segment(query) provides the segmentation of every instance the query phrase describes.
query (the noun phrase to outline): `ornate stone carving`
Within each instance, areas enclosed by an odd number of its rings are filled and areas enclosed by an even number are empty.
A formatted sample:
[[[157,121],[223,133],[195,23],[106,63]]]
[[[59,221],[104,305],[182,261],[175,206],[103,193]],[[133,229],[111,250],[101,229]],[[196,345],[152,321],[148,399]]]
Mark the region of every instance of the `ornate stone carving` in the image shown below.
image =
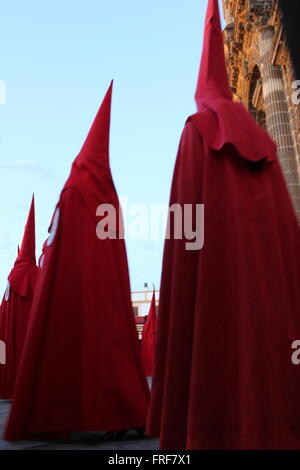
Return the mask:
[[[234,99],[243,103],[260,125],[267,128],[277,142],[280,156],[289,187],[300,219],[300,180],[296,174],[299,173],[300,155],[300,106],[294,104],[292,99],[294,74],[289,53],[282,30],[278,0],[223,0],[223,4],[226,24],[225,31],[225,42],[230,84],[233,92]],[[275,87],[280,85],[280,91]],[[285,165],[289,170],[285,172]],[[280,130],[274,127],[275,123]],[[294,168],[292,173],[289,169]],[[280,95],[280,100],[276,98]]]

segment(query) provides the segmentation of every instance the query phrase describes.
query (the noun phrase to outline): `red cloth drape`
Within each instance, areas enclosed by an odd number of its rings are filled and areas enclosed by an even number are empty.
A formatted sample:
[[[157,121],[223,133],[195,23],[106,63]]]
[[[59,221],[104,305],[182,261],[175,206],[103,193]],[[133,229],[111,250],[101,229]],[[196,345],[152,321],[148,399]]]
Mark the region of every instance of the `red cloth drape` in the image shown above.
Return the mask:
[[[130,294],[130,287],[126,251],[124,240],[117,237],[99,239],[96,234],[97,223],[96,210],[100,204],[109,202],[119,214],[119,203],[108,165],[108,145],[110,108],[112,87],[110,87],[99,111],[83,148],[73,165],[70,176],[61,194],[51,225],[50,235],[43,249],[44,259],[40,270],[21,364],[15,389],[15,395],[4,438],[9,440],[50,438],[74,430],[96,430],[111,431],[144,427],[146,419],[149,392],[142,365]]]
[[[276,147],[264,130],[260,128],[242,106],[231,101],[227,82],[223,41],[217,0],[208,0],[203,53],[196,95],[198,112],[189,118],[183,132],[176,162],[169,205],[204,204],[204,247],[200,250],[190,251],[186,250],[186,239],[175,239],[173,219],[169,220],[171,237],[165,241],[151,401],[147,429],[149,435],[159,436],[161,449],[300,449],[300,371],[292,362],[292,342],[300,338],[300,241],[299,228],[276,154]]]
[[[186,251],[185,246],[186,240],[167,239],[165,245],[158,317],[154,374],[147,434],[160,437],[161,449],[281,449],[300,448],[300,369],[291,363],[292,342],[300,337],[300,246],[299,229],[278,161],[274,153],[274,163],[251,163],[241,157],[231,145],[218,152],[210,149],[197,128],[197,120],[192,117],[187,123],[182,136],[173,179],[170,203],[205,203],[205,246],[199,251]]]
[[[0,398],[5,399],[12,399],[16,377],[20,362],[26,333],[37,276],[37,267],[35,261],[35,221],[34,198],[33,196],[24,232],[21,248],[18,252],[18,256],[13,268],[8,277],[8,285],[0,307],[0,340],[4,341],[6,346],[6,365],[0,364]]]

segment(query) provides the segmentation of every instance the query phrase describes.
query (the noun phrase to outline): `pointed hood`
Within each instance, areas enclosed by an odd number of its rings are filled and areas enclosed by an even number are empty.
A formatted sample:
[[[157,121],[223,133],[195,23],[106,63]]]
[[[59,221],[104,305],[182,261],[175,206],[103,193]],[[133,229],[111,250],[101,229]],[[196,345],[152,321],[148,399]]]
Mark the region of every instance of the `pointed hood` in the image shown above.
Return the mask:
[[[116,193],[110,170],[109,161],[109,141],[110,127],[111,105],[113,84],[113,80],[109,87],[81,150],[73,163],[70,175],[64,187],[64,190],[68,188],[75,188],[81,192],[85,205],[94,218],[96,208],[100,202],[109,202],[116,199]]]
[[[21,246],[18,250],[18,256],[13,267],[13,268],[8,277],[9,282],[12,289],[15,293],[22,297],[32,298],[36,281],[37,271],[35,251],[35,210],[34,195],[33,195],[28,215]]]
[[[24,232],[22,243],[19,252],[18,258],[26,259],[36,262],[35,251],[35,209],[34,196],[33,194],[29,212]]]
[[[225,58],[223,33],[221,28],[220,13],[219,14],[218,0],[209,0],[205,23],[204,36],[204,41],[200,68],[195,98],[197,105],[198,111],[202,109],[203,105],[207,104],[211,104],[217,101],[228,100],[232,100],[232,95],[228,83],[228,79]]]
[[[156,311],[155,290],[153,290],[153,294],[148,316],[143,329],[141,350],[145,374],[148,377],[153,375],[153,362],[155,347],[156,325]]]
[[[81,150],[75,161],[76,165],[80,166],[83,165],[93,172],[101,166],[102,167],[109,167],[109,141],[110,125],[111,105],[113,82],[112,80],[98,112],[95,118],[87,137]]]
[[[251,162],[257,162],[263,160],[273,162],[276,155],[276,146],[265,130],[260,127],[242,104],[233,102],[228,80],[226,66],[223,34],[221,28],[218,0],[208,0],[208,6],[205,24],[204,41],[199,76],[195,96],[198,112],[194,115],[189,117],[187,121],[192,120],[209,147],[217,151],[222,149],[226,143],[234,146],[241,157]]]
[[[155,290],[153,290],[153,293],[149,311],[147,318],[147,319],[144,326],[144,330],[149,330],[153,336],[155,334],[156,326],[156,307]]]

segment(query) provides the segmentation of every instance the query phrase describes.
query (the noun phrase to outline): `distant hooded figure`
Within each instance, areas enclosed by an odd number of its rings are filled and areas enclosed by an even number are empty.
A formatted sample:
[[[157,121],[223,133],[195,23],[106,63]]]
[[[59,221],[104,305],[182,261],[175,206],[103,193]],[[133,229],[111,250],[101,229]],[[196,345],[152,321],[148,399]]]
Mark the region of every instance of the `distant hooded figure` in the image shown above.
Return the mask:
[[[109,167],[109,131],[112,88],[111,84],[82,149],[73,164],[70,175],[61,193],[51,224],[50,236],[43,248],[43,255],[24,354],[16,386],[15,395],[5,435],[7,440],[52,438],[74,430],[118,431],[134,428],[142,428],[145,424],[149,392],[142,366],[130,295],[129,275],[124,240],[115,233],[109,238],[101,239],[95,234],[99,218],[96,214],[97,208],[104,203],[109,204],[119,212],[119,203]]]
[[[153,377],[153,363],[155,343],[156,327],[156,311],[155,290],[153,290],[153,293],[149,311],[146,321],[143,328],[142,340],[142,344],[141,346],[143,363],[146,377]]]
[[[22,353],[36,282],[37,274],[37,270],[35,254],[35,219],[34,198],[33,196],[24,233],[21,249],[18,248],[18,255],[13,268],[8,277],[7,287],[0,308],[0,338],[5,344],[6,348],[6,359],[5,364],[0,365],[0,398],[5,399],[11,399],[12,397],[17,373]]]
[[[283,15],[283,24],[291,54],[294,65],[297,80],[300,80],[300,43],[299,34],[300,12],[300,4],[299,0],[280,0],[280,4]]]
[[[217,0],[209,0],[205,28],[204,45],[196,96],[198,112],[188,118],[180,142],[171,191],[170,205],[204,204],[204,244],[201,250],[187,250],[188,239],[175,239],[173,215],[169,217],[170,238],[165,241],[151,401],[146,434],[160,437],[161,449],[300,449],[300,369],[292,362],[294,341],[300,339],[300,242],[298,225],[277,158],[275,144],[240,104],[233,103],[227,79],[223,41]]]

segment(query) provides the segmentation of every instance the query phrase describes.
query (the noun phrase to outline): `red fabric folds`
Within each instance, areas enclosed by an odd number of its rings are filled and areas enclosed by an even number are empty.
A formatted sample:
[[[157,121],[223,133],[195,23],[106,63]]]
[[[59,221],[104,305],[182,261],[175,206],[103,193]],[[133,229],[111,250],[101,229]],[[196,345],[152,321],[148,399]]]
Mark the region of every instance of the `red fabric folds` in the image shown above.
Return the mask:
[[[155,294],[154,290],[149,311],[146,321],[143,328],[142,343],[142,355],[145,372],[147,377],[152,377],[153,373],[153,361],[155,345],[156,325],[156,313]]]
[[[63,190],[51,223],[49,238],[43,248],[44,259],[41,264],[24,353],[16,386],[15,397],[4,437],[9,440],[50,438],[74,430],[93,430],[112,431],[143,427],[145,424],[149,393],[143,370],[130,295],[130,287],[125,244],[123,239],[99,239],[96,235],[96,226],[100,219],[96,215],[96,208],[103,202],[111,201],[118,214],[119,204],[108,165],[109,122],[112,86],[110,86],[83,149],[73,165],[70,176]]]
[[[166,239],[164,254],[151,402],[148,420],[147,434],[160,437],[161,449],[300,449],[300,370],[291,362],[292,342],[300,337],[300,247],[299,230],[278,161],[271,164],[248,163],[230,146],[218,152],[208,148],[191,117],[184,130],[175,167],[170,204],[205,203],[205,243],[201,251],[185,251],[186,240]]]
[[[160,437],[161,449],[300,449],[300,370],[292,362],[292,342],[300,338],[300,239],[297,221],[276,154],[275,146],[240,106],[230,102],[230,98],[224,95],[224,80],[218,83],[216,74],[210,84],[214,88],[213,94],[203,92],[198,113],[188,119],[183,132],[176,161],[169,204],[204,204],[204,245],[201,250],[190,251],[186,250],[186,239],[175,239],[173,218],[169,220],[170,239],[165,240],[151,400],[146,434]],[[210,23],[206,28],[203,64],[211,56],[221,59],[220,64],[210,61],[206,74],[200,77],[200,85],[204,87],[211,71],[224,70],[224,58],[211,46],[211,24],[218,25],[219,48],[221,45],[221,32],[216,1],[209,0],[208,18]],[[226,115],[227,108],[233,110],[233,116]]]
[[[21,248],[18,252],[18,256],[13,268],[8,277],[8,281],[7,288],[0,309],[0,339],[6,343],[6,365],[0,365],[0,398],[5,399],[11,399],[12,397],[17,373],[21,358],[31,307],[37,276],[37,267],[35,263],[35,223],[34,198],[33,196],[26,224]]]

